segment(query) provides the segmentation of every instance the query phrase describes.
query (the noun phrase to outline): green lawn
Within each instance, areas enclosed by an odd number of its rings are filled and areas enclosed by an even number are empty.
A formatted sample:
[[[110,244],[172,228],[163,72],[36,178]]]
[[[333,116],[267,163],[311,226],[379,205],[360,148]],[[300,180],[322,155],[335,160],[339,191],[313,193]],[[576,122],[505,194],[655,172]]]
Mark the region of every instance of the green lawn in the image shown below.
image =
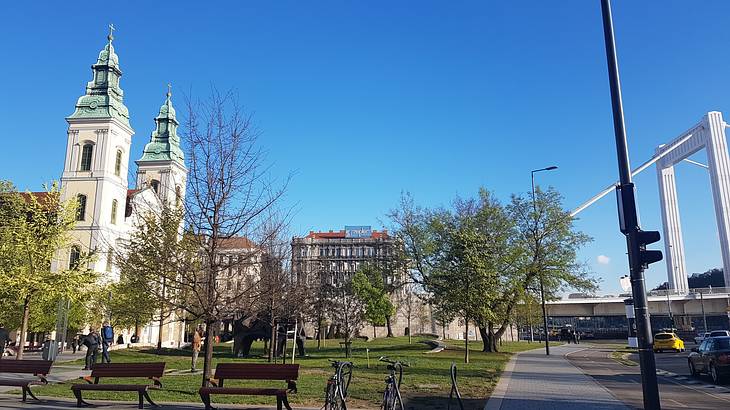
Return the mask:
[[[355,407],[368,408],[377,407],[387,371],[384,363],[378,362],[377,358],[384,355],[410,363],[410,367],[405,370],[402,391],[405,396],[413,400],[434,400],[448,395],[450,389],[449,368],[452,361],[457,364],[459,387],[463,397],[473,399],[476,405],[488,397],[511,353],[540,347],[539,343],[509,342],[502,344],[502,353],[481,353],[481,342],[470,343],[470,364],[463,364],[463,342],[447,341],[447,350],[434,354],[426,354],[430,347],[421,342],[428,339],[414,337],[411,345],[406,337],[378,339],[368,342],[358,340],[353,343],[353,361],[356,366],[349,392],[351,402]],[[326,347],[316,351],[316,341],[306,341],[309,357],[297,358],[295,362],[301,364],[298,393],[290,396],[291,404],[308,405],[320,405],[327,378],[333,372],[327,359],[339,359],[343,357],[337,340],[329,340]],[[154,400],[199,402],[197,391],[201,384],[202,375],[166,375],[163,379],[164,389],[150,393]],[[169,349],[158,356],[149,351],[131,349],[112,352],[112,362],[145,362],[166,361],[166,371],[173,369],[184,370],[190,368],[190,351]],[[249,396],[243,397],[216,396],[213,401],[221,403],[275,404],[274,398]],[[70,382],[33,388],[39,395],[71,397]],[[262,358],[234,359],[230,353],[230,344],[223,344],[215,347],[214,363],[230,361],[253,362],[266,362]],[[136,393],[94,392],[84,392],[84,398],[136,401]],[[262,381],[236,383],[232,381],[226,385],[276,386],[284,383]],[[255,343],[250,353],[263,355],[263,343]],[[129,383],[130,380],[102,379],[102,383]],[[370,351],[370,368],[367,368],[366,349]],[[83,365],[82,361],[78,360],[63,365]],[[200,357],[198,367],[203,367]]]

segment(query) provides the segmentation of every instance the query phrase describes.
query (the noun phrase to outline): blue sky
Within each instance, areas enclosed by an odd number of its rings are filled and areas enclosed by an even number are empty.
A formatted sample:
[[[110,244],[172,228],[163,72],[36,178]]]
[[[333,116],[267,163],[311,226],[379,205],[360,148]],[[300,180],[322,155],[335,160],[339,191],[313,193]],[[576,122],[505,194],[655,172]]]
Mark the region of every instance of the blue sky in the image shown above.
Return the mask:
[[[211,85],[237,90],[241,102],[253,113],[276,178],[295,173],[285,201],[296,210],[292,228],[299,234],[314,229],[340,229],[346,224],[381,226],[384,213],[396,204],[401,191],[410,191],[421,205],[435,206],[448,203],[455,195],[472,195],[483,185],[505,200],[530,188],[530,169],[556,164],[559,170],[538,175],[538,183],[555,187],[564,193],[566,209],[575,207],[617,178],[599,0],[530,1],[389,2],[357,1],[114,2],[95,5],[64,2],[12,2],[4,4],[0,27],[0,139],[0,178],[13,180],[21,189],[38,189],[41,183],[61,176],[66,139],[65,120],[91,77],[90,66],[103,46],[110,21],[117,27],[115,45],[124,74],[122,84],[134,129],[133,152],[140,154],[170,81],[177,97],[183,91],[203,96]],[[616,0],[614,10],[631,159],[636,166],[651,156],[655,148],[698,122],[707,111],[718,110],[730,115],[729,32],[724,16],[730,15],[730,2],[720,0],[697,2],[657,0],[642,2]],[[722,266],[707,171],[689,164],[680,164],[678,181],[689,272]],[[581,251],[581,258],[591,264],[606,293],[618,293],[618,277],[626,273],[625,243],[618,231],[614,197],[610,196],[582,213],[577,226],[595,239]],[[655,169],[651,167],[636,179],[643,229],[661,229]],[[650,287],[667,279],[664,263],[654,264],[646,275]],[[597,263],[598,255],[608,256],[608,264]]]

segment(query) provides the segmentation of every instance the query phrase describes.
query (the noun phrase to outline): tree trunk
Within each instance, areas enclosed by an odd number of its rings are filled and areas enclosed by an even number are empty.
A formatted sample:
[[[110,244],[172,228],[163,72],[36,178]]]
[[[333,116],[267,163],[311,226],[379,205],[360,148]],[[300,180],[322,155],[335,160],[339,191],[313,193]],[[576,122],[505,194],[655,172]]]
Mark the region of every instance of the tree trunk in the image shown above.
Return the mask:
[[[271,332],[270,337],[271,337],[269,345],[268,356],[268,360],[269,364],[273,359],[275,362],[275,358],[277,346],[277,334],[276,323],[272,316],[271,323],[270,321],[271,327]]]
[[[408,330],[408,340],[409,344],[412,344],[412,335],[411,320],[410,315],[407,320]]]
[[[206,326],[205,351],[203,367],[203,377],[201,387],[207,387],[209,378],[212,376],[211,368],[212,366],[212,361],[214,342],[214,336],[213,325],[215,322],[210,321],[206,321]]]
[[[157,350],[158,354],[160,353],[162,349],[162,345],[163,335],[162,336],[164,321],[164,313],[162,309],[162,307],[160,311],[159,322],[159,327],[157,345]]]
[[[469,362],[469,332],[468,319],[465,319],[465,350],[464,363],[468,364]]]
[[[317,348],[318,352],[321,348],[322,334],[322,320],[321,316],[318,316],[317,321]]]
[[[486,327],[479,327],[480,334],[481,338],[482,336],[483,346],[482,352],[498,352],[498,346],[497,341],[499,337],[493,330],[493,324],[489,323]]]
[[[376,339],[377,337],[376,328],[375,324],[373,324],[373,339]]]
[[[394,335],[392,329],[391,317],[389,315],[387,318],[386,316],[387,335],[386,337],[390,338],[394,337]]]
[[[30,296],[28,296],[24,299],[22,321],[21,325],[20,338],[17,348],[16,360],[22,360],[26,341],[26,337],[28,329],[29,323],[29,312]]]
[[[134,331],[134,335],[136,335],[138,339],[139,337],[139,319],[135,319]]]

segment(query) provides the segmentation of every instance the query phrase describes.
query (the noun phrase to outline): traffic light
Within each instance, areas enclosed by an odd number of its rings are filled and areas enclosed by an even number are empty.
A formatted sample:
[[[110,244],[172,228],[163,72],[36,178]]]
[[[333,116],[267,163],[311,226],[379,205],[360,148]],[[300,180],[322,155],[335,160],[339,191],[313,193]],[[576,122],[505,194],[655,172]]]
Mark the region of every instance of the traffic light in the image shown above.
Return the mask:
[[[660,241],[660,233],[657,231],[646,231],[638,230],[635,235],[636,241],[639,248],[639,261],[645,270],[649,264],[663,260],[663,255],[661,251],[657,250],[647,250],[646,245]]]

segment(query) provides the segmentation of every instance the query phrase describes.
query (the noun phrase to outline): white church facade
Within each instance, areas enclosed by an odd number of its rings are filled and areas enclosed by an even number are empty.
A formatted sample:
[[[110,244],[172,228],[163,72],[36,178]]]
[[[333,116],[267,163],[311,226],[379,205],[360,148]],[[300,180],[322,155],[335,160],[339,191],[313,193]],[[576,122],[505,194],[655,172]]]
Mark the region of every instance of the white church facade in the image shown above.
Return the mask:
[[[93,253],[97,256],[89,265],[105,282],[118,280],[119,272],[114,263],[114,253],[129,236],[136,223],[139,213],[150,207],[161,206],[162,202],[180,205],[184,199],[187,172],[177,130],[178,124],[168,88],[167,97],[154,120],[155,128],[140,157],[136,160],[137,170],[133,188],[128,178],[130,158],[135,157],[131,150],[132,138],[135,132],[130,125],[128,110],[124,103],[120,80],[122,73],[110,33],[107,43],[92,66],[93,78],[86,86],[86,91],[77,101],[74,112],[67,118],[68,126],[66,153],[61,181],[62,200],[78,200],[77,224],[72,234],[74,243],[54,264],[74,264],[81,254]],[[184,326],[178,321],[163,326],[163,345],[169,347],[178,346],[183,338]],[[154,322],[142,328],[138,336],[141,343],[157,343],[160,327]],[[125,341],[132,335],[124,333]],[[56,266],[58,270],[66,267]]]

